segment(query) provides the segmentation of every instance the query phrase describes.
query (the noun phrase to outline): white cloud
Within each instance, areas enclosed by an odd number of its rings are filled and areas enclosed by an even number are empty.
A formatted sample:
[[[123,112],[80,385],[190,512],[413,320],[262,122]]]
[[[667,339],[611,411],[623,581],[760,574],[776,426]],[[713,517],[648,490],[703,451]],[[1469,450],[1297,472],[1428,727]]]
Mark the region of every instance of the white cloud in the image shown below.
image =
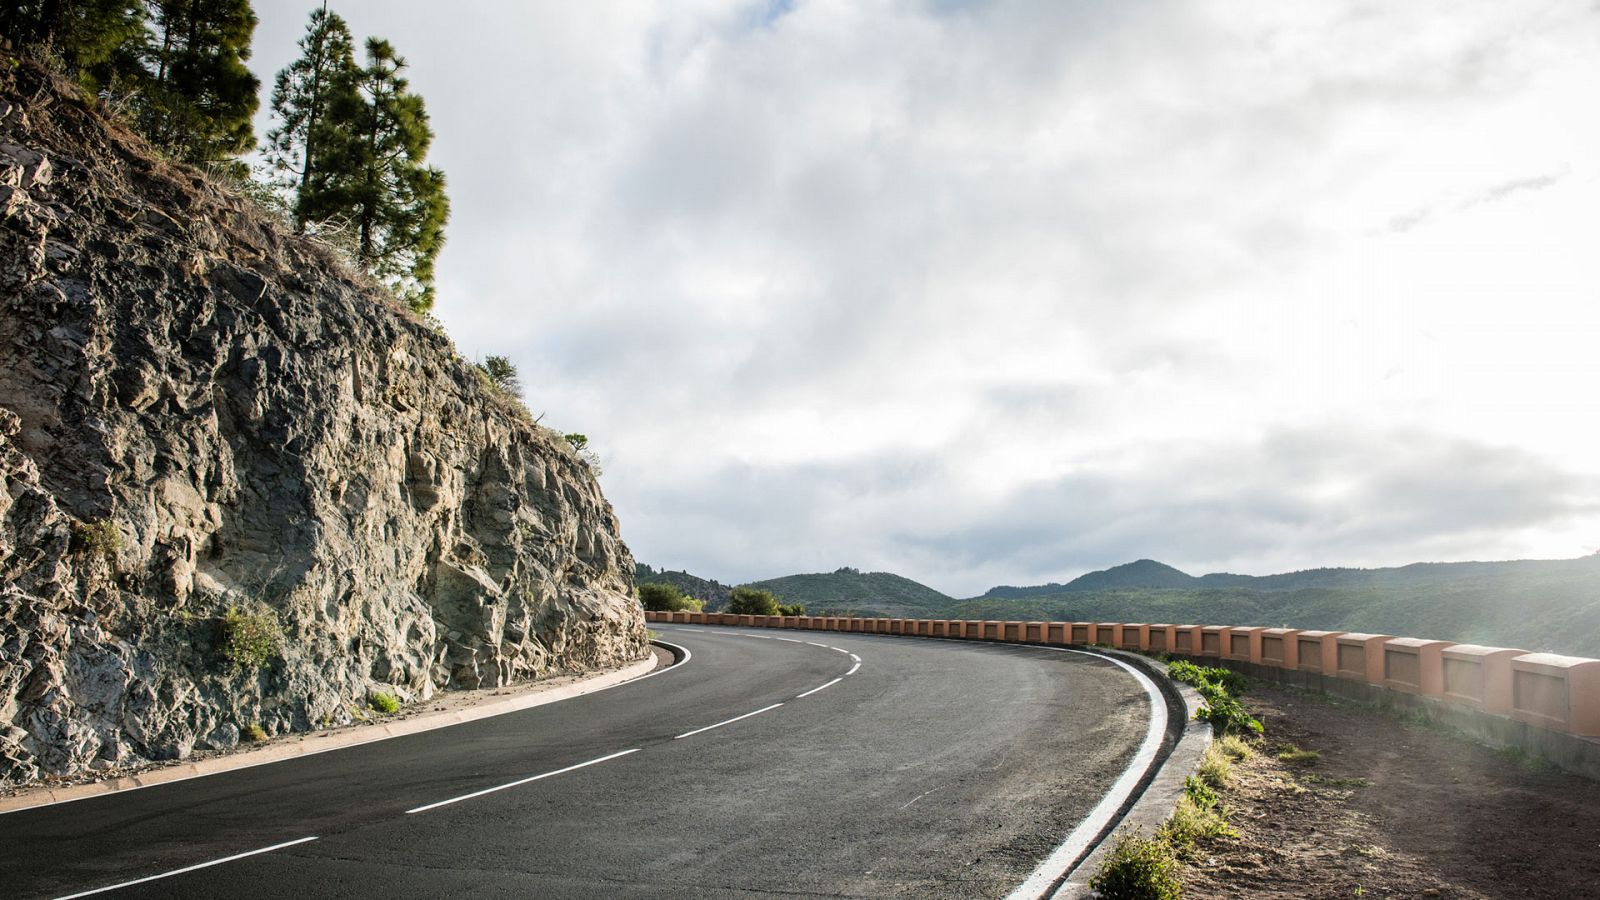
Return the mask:
[[[359,33],[382,32],[408,56],[439,133],[434,156],[449,174],[455,213],[441,267],[440,314],[468,353],[507,353],[522,367],[531,405],[556,424],[590,433],[608,462],[604,485],[640,558],[731,580],[843,565],[890,569],[955,592],[1066,576],[1138,555],[1238,570],[1585,551],[1595,548],[1600,264],[1591,247],[1600,201],[1600,119],[1588,114],[1600,64],[1595,12],[1579,2],[1252,4],[1156,2],[472,4],[473,15],[442,16],[434,5],[369,0],[336,4]],[[285,62],[309,5],[259,2],[258,66],[265,75]],[[1189,457],[1201,486],[1173,473]]]

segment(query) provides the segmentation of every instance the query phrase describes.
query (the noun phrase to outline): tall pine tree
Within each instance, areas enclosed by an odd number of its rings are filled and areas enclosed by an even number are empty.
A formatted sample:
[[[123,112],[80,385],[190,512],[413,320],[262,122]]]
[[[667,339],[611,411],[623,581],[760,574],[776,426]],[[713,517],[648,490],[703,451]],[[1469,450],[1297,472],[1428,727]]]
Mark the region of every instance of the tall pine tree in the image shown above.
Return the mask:
[[[188,162],[204,163],[230,160],[254,148],[252,120],[258,105],[259,80],[245,66],[257,20],[248,0],[148,0],[150,32],[147,41],[138,125],[145,135],[168,152]]]
[[[142,44],[145,10],[144,0],[18,0],[0,5],[0,34],[21,45],[46,49],[58,57],[68,70],[91,88],[105,87],[119,74],[117,64],[137,66],[136,54],[118,52]]]
[[[323,8],[312,12],[305,34],[300,41],[301,56],[277,74],[270,106],[280,124],[266,135],[267,158],[276,171],[284,175],[294,194],[293,209],[297,226],[303,230],[308,223],[335,217],[346,211],[350,196],[352,154],[349,145],[364,103],[360,91],[361,71],[355,61],[353,40],[345,21]]]
[[[354,125],[348,148],[350,156],[339,165],[352,175],[348,210],[356,231],[358,261],[377,277],[389,284],[398,296],[420,312],[432,308],[434,297],[434,263],[444,241],[444,227],[450,213],[443,172],[424,163],[433,136],[421,97],[411,93],[403,74],[406,64],[387,41],[370,37],[366,44],[367,65],[361,72],[361,90],[366,103]]]

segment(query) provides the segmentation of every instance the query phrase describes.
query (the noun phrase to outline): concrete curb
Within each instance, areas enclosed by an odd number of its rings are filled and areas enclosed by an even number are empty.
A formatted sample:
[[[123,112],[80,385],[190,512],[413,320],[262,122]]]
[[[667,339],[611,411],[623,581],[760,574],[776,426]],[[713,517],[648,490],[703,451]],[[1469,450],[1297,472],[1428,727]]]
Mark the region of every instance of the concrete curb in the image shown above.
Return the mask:
[[[51,788],[35,788],[0,799],[0,814],[257,766],[433,730],[528,709],[609,688],[644,676],[656,668],[653,655],[620,669],[588,676],[572,683],[462,709],[426,714],[390,723],[376,723],[330,733],[304,735],[298,739],[183,764],[166,767],[104,781]],[[669,647],[677,661],[681,659],[677,651]]]
[[[1194,711],[1202,704],[1199,695],[1190,687],[1173,681],[1166,673],[1166,667],[1144,656],[1096,647],[1097,652],[1141,666],[1162,688],[1169,704],[1169,732],[1175,739],[1128,810],[1108,829],[1088,852],[1066,875],[1051,897],[1067,900],[1092,896],[1088,882],[1115,844],[1115,838],[1125,831],[1140,829],[1150,836],[1171,816],[1183,794],[1186,778],[1197,773],[1203,757],[1214,737],[1211,724],[1195,720]]]

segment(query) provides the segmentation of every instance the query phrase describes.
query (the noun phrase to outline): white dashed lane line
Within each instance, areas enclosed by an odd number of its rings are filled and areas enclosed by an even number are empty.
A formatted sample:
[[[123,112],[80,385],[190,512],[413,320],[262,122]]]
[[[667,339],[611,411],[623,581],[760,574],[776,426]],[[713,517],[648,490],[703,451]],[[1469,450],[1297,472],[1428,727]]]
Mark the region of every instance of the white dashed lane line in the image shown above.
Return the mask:
[[[547,778],[573,771],[638,752],[639,748],[633,748],[563,768],[441,801],[407,810],[406,814],[415,814],[541,780]]]
[[[315,835],[258,849],[207,862],[197,864],[163,873],[104,887],[63,896],[56,900],[70,900],[95,895],[171,877],[246,858],[317,840]]]
[[[697,729],[675,736],[674,740],[685,738],[748,718],[781,707],[784,703],[775,703],[764,708]]]
[[[796,699],[803,698],[819,692],[824,689],[838,683],[843,680],[841,676],[817,687],[807,691],[797,696]]]

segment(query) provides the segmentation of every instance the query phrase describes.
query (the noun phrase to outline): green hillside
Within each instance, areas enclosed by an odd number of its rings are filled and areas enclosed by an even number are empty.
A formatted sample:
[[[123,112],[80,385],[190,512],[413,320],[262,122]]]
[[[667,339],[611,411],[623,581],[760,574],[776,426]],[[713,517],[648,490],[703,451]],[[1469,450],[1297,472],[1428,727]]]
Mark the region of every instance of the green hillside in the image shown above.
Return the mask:
[[[1430,564],[1378,570],[1326,570],[1250,579],[1248,583],[1285,587],[1265,590],[1256,587],[1136,588],[1097,591],[1067,590],[1052,595],[1013,600],[984,597],[957,603],[948,615],[969,618],[1123,621],[1284,626],[1308,629],[1352,630],[1507,646],[1600,658],[1600,556],[1573,560]],[[1297,584],[1322,582],[1324,586],[1293,586]]]
[[[683,571],[654,570],[651,566],[641,563],[635,563],[635,584],[661,583],[674,586],[690,597],[704,601],[706,611],[719,611],[728,603],[731,587],[715,580],[702,578]]]
[[[877,572],[864,573],[846,566],[831,573],[801,574],[754,582],[747,586],[770,591],[783,603],[803,603],[810,614],[847,613],[862,616],[932,616],[960,601],[915,581],[891,573]]]

